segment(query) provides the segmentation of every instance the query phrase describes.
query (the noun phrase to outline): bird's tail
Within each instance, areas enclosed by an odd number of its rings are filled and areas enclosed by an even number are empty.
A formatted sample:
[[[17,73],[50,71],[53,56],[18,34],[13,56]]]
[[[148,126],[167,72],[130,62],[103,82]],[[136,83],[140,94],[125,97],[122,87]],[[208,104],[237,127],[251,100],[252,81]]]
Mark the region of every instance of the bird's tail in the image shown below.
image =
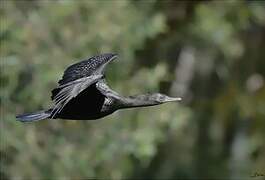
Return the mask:
[[[38,111],[40,112],[30,113],[24,114],[16,116],[17,120],[23,122],[29,122],[42,120],[46,119],[50,117],[51,113],[50,111]]]

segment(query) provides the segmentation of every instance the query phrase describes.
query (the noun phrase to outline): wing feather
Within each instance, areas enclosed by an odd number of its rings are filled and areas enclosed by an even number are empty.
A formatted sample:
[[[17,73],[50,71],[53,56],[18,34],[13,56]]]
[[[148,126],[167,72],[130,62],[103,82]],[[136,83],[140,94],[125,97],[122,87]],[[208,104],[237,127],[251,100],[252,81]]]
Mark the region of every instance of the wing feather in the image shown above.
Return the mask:
[[[87,59],[72,65],[68,67],[65,71],[63,76],[61,80],[58,81],[59,85],[67,84],[68,83],[84,77],[86,77],[95,74],[104,74],[104,70],[106,65],[111,61],[117,57],[117,55],[112,53],[104,53],[106,54],[101,54]]]
[[[52,118],[57,114],[61,112],[64,107],[70,100],[74,98],[80,93],[84,90],[91,85],[95,83],[104,77],[104,71],[107,64],[111,61],[117,57],[117,55],[112,53],[107,53],[105,54],[97,55],[70,66],[66,69],[61,80],[59,80],[58,84],[60,85],[56,88],[52,90],[52,95],[51,97],[55,104],[52,110]]]
[[[100,79],[103,78],[103,75],[94,75],[92,76],[91,76],[79,79],[75,81],[60,86],[58,87],[62,89],[54,96],[53,100],[55,104],[55,105],[52,110],[52,118],[56,116],[55,115],[61,112],[61,111],[68,102],[75,97],[89,86],[95,83]]]
[[[113,98],[118,99],[122,99],[123,97],[118,93],[110,88],[107,84],[105,80],[106,79],[103,79],[101,80],[96,83],[96,87],[104,96]]]

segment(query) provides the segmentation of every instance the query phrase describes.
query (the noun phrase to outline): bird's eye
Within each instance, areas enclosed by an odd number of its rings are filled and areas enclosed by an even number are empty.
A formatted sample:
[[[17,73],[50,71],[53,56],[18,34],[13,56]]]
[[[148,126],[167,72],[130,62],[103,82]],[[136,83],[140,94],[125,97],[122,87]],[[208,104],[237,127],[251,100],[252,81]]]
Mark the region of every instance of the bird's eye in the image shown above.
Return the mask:
[[[164,97],[161,95],[158,96],[159,101],[163,101]]]

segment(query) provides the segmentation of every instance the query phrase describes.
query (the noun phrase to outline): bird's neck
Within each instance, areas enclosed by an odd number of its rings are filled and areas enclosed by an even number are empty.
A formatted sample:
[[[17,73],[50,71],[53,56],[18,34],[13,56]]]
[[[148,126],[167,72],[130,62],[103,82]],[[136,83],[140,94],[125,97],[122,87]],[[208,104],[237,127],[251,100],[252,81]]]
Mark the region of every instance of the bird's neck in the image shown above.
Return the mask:
[[[139,107],[152,106],[160,104],[155,101],[151,99],[150,98],[148,95],[135,95],[137,96],[133,96],[125,97],[123,100],[121,109],[122,108],[128,108]]]

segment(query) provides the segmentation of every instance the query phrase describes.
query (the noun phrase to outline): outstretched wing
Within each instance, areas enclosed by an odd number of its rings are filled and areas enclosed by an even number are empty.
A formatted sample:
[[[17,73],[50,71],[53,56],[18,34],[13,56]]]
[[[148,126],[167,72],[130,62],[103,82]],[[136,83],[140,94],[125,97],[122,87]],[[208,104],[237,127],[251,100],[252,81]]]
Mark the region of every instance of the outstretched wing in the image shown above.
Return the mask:
[[[102,77],[103,79],[103,75],[92,75],[92,76],[81,78],[79,79],[60,86],[53,90],[53,92],[54,94],[56,90],[57,91],[55,96],[53,93],[54,96],[52,98],[55,104],[52,111],[52,118],[57,114],[61,112],[61,111],[64,107],[70,100],[74,98],[84,90],[91,85],[95,83],[101,79]]]
[[[59,113],[68,102],[75,97],[81,92],[91,85],[95,83],[104,77],[104,70],[106,65],[111,61],[117,57],[117,55],[116,54],[106,53],[108,54],[103,54],[96,56],[94,56],[88,59],[72,65],[68,67],[65,71],[63,76],[61,80],[58,82],[59,86],[53,90],[52,91],[52,95],[51,97],[55,104],[52,111],[52,117]]]
[[[61,85],[66,84],[72,81],[95,74],[104,74],[104,70],[107,64],[117,57],[117,55],[112,53],[105,53],[107,54],[103,54],[91,57],[91,58],[84,60],[78,63],[74,64],[70,66],[66,69],[62,78],[58,83]]]
[[[96,83],[96,87],[101,93],[102,94],[107,97],[110,97],[115,99],[118,100],[122,99],[123,97],[113,90],[108,86],[106,81],[104,80],[106,79],[102,79],[100,80]]]

